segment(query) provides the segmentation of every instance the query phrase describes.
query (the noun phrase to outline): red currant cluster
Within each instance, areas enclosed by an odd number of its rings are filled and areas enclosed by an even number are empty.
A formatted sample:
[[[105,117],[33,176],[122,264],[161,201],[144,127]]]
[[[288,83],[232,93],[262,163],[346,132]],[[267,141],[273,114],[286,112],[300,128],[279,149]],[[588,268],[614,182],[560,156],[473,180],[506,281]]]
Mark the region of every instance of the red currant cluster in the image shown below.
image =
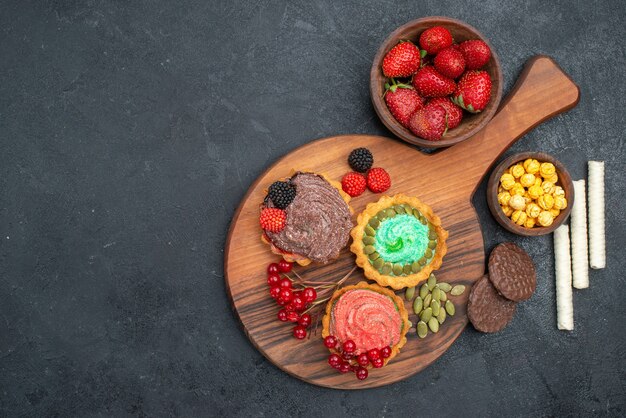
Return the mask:
[[[287,322],[297,323],[293,330],[294,337],[301,340],[307,336],[307,328],[312,324],[312,319],[309,313],[304,312],[317,298],[317,293],[315,289],[311,287],[305,287],[301,290],[297,290],[293,288],[292,280],[287,277],[281,277],[281,273],[288,273],[292,270],[293,264],[282,259],[279,263],[270,263],[267,269],[268,275],[267,282],[270,287],[270,294],[282,308],[278,312],[277,316],[280,321]]]
[[[324,340],[324,345],[332,351],[328,358],[328,362],[330,366],[336,369],[341,373],[355,372],[357,379],[364,380],[368,377],[368,372],[367,367],[371,364],[373,368],[380,368],[384,366],[384,360],[391,356],[391,348],[387,346],[380,349],[374,348],[356,355],[356,344],[351,340],[347,340],[341,344],[335,336],[329,335]]]

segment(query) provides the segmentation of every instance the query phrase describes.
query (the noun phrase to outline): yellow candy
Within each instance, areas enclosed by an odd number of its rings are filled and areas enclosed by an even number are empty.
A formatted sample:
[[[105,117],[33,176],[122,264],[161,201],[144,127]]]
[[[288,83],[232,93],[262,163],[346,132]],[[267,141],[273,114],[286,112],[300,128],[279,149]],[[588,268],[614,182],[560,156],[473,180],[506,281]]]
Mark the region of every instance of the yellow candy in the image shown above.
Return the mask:
[[[555,167],[552,163],[546,162],[542,163],[541,163],[539,172],[542,177],[544,178],[548,178],[554,175],[556,171]]]
[[[519,225],[524,225],[527,219],[527,216],[525,212],[521,210],[515,210],[511,215],[511,220],[515,223]]]
[[[542,183],[542,178],[540,176],[536,176],[534,185],[540,186]]]
[[[521,176],[519,181],[520,183],[523,187],[530,187],[534,185],[535,181],[535,176],[536,175],[527,173]]]
[[[565,196],[565,194],[564,189],[560,186],[555,186],[554,192],[552,193],[554,197],[559,196]]]
[[[544,194],[544,191],[540,186],[534,185],[528,189],[528,194],[531,198],[536,200],[537,199]]]
[[[524,161],[523,166],[523,167],[527,173],[532,174],[533,174],[537,173],[540,169],[540,163],[535,159],[528,159]]]
[[[554,203],[553,208],[555,209],[562,210],[566,208],[567,206],[567,201],[565,197],[563,196],[557,196],[555,197],[554,198]]]
[[[500,185],[498,187],[498,193],[500,193],[506,190]]]
[[[537,204],[542,208],[545,210],[548,210],[552,208],[554,204],[554,198],[550,195],[544,194],[537,199]]]
[[[500,182],[502,186],[505,190],[507,190],[511,189],[516,182],[515,181],[514,177],[509,173],[505,173],[500,177]]]
[[[539,216],[538,215],[537,222],[542,226],[550,226],[553,222],[554,218],[551,212],[547,211],[542,211]]]
[[[525,172],[524,167],[520,164],[516,164],[511,167],[509,171],[515,178],[520,178]]]
[[[543,191],[543,193],[548,194],[553,194],[556,188],[554,184],[555,183],[553,183],[549,181],[544,181],[541,183],[541,187]]]
[[[541,212],[542,210],[538,205],[534,203],[529,203],[526,207],[525,211],[529,218],[537,218]]]
[[[548,211],[553,215],[554,219],[555,218],[559,215],[561,211],[558,209],[553,208]]]
[[[523,196],[526,191],[524,187],[519,183],[514,183],[514,185],[509,189],[509,193],[513,196],[514,195],[518,195]]]
[[[509,217],[510,217],[513,212],[513,209],[509,206],[501,206],[501,208],[506,216]]]
[[[525,200],[525,203],[528,204],[532,202],[534,200],[530,197],[529,197],[528,193],[525,193],[523,196]]]
[[[505,191],[503,192],[498,193],[498,201],[500,205],[507,206],[510,198],[511,198],[511,196],[509,192]]]
[[[508,202],[508,204],[512,209],[517,210],[524,210],[526,205],[526,202],[523,196],[519,195],[515,195],[511,196]]]
[[[545,180],[553,183],[557,183],[558,181],[558,177],[557,173],[555,173],[548,177],[545,177]]]
[[[535,226],[536,220],[533,218],[529,218],[531,217],[527,218],[524,224],[524,227],[528,228],[532,228]]]

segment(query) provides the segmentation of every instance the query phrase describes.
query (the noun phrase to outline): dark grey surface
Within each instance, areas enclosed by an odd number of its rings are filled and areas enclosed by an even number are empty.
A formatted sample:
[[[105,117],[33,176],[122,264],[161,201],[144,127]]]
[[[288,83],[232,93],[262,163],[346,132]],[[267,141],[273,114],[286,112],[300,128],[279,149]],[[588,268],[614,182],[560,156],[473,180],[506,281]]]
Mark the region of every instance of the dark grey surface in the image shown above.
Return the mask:
[[[497,1],[347,2],[199,1],[0,1],[0,416],[169,416],[230,415],[473,416],[625,415],[626,407],[624,242],[626,238],[624,116],[626,100],[625,2],[530,2],[514,6]],[[467,21],[488,36],[500,55],[508,92],[527,58],[538,53],[551,54],[582,88],[579,107],[529,132],[512,150],[542,150],[556,155],[577,179],[585,176],[588,158],[607,161],[607,269],[591,272],[591,289],[575,292],[575,332],[556,331],[552,237],[518,238],[498,227],[488,213],[482,185],[475,198],[488,251],[497,243],[511,239],[529,251],[537,263],[539,282],[534,298],[520,305],[511,326],[497,335],[482,335],[468,328],[446,354],[418,376],[384,388],[354,392],[328,390],[302,383],[276,368],[254,349],[238,326],[225,293],[222,264],[224,242],[231,217],[249,185],[273,160],[315,138],[346,133],[388,134],[369,105],[368,69],[377,47],[391,30],[410,19],[428,15],[447,15]]]

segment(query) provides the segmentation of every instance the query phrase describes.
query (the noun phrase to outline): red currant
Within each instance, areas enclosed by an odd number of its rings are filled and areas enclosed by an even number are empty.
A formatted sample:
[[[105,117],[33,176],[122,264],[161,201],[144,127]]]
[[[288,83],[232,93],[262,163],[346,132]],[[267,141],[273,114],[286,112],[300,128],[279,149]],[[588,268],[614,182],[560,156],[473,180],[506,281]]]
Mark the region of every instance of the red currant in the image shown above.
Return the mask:
[[[295,311],[295,308],[292,303],[288,303],[285,307],[286,311],[290,312],[291,311]]]
[[[372,361],[376,360],[381,358],[381,354],[379,349],[375,348],[371,349],[370,349],[367,354],[368,354],[368,358]]]
[[[306,308],[306,304],[303,297],[299,294],[295,294],[292,298],[291,302],[294,307],[295,311],[302,311]]]
[[[350,365],[347,361],[343,361],[339,367],[340,374],[341,373],[348,373],[350,370]]]
[[[381,358],[377,358],[379,359],[372,360],[372,366],[375,368],[379,368],[383,367],[384,363],[384,360]]]
[[[292,283],[288,278],[284,278],[280,280],[280,284],[279,282],[281,288],[287,288],[291,289],[292,287]]]
[[[291,271],[293,263],[289,262],[285,260],[281,260],[278,264],[278,267],[281,272],[287,273]]]
[[[268,274],[267,282],[270,287],[271,287],[279,285],[279,284],[281,280],[280,276],[277,274],[270,274],[269,276]]]
[[[282,289],[278,286],[272,286],[270,290],[270,296],[275,299],[276,299],[279,297],[281,290]]]
[[[350,371],[352,372],[356,372],[356,371],[359,367],[360,366],[354,365],[351,364],[350,367]]]
[[[303,294],[304,298],[307,303],[310,303],[316,300],[317,296],[316,290],[312,287],[308,287],[303,290]]]
[[[338,341],[336,337],[332,335],[328,335],[324,340],[324,344],[327,348],[332,349],[336,347]]]
[[[285,300],[279,296],[277,299],[277,303],[281,306],[284,306],[288,304],[290,302],[286,300]]]
[[[294,337],[301,340],[305,338],[307,334],[306,328],[300,325],[298,325],[294,327],[293,332]]]
[[[310,314],[306,313],[302,315],[298,321],[298,324],[302,326],[307,327],[311,325],[311,318]]]
[[[344,360],[349,360],[353,358],[354,356],[354,354],[352,353],[348,353],[344,352],[343,351],[342,356]]]
[[[361,353],[357,358],[357,362],[362,366],[367,366],[369,362],[369,359],[366,353]]]
[[[279,299],[281,299],[287,302],[288,303],[290,302],[293,296],[293,291],[289,288],[282,288],[281,290]]]
[[[287,314],[287,320],[291,322],[297,322],[300,318],[299,314],[297,312],[293,311],[288,311]]]
[[[391,354],[391,349],[389,346],[385,346],[380,350],[381,356],[384,359],[389,358]]]
[[[356,371],[356,376],[358,380],[365,380],[368,376],[368,371],[367,369],[363,367],[359,367]]]
[[[269,263],[267,270],[268,274],[278,274],[280,270],[279,269],[279,265],[276,263],[271,263],[270,265]]]
[[[332,354],[330,354],[328,358],[328,362],[331,367],[336,368],[342,364],[342,360],[340,356],[338,354],[334,353]]]
[[[351,340],[346,340],[343,344],[343,352],[346,353],[354,353],[354,352],[356,349],[356,344]]]
[[[288,320],[287,315],[287,311],[284,309],[280,309],[278,312],[277,316],[280,321],[285,322]]]

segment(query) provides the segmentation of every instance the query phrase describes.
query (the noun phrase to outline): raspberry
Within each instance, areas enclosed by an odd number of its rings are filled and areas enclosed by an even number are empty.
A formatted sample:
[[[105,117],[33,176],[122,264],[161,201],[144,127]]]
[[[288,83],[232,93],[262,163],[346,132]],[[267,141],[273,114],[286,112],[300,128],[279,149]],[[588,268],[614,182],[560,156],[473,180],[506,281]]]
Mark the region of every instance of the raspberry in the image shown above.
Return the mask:
[[[260,218],[260,224],[261,228],[267,231],[276,233],[281,231],[285,226],[286,218],[286,214],[283,210],[275,208],[265,208],[261,211]]]
[[[367,175],[367,186],[372,192],[376,193],[380,193],[385,191],[389,189],[391,185],[390,175],[382,168],[372,168]]]
[[[350,172],[343,176],[341,183],[342,183],[342,190],[352,197],[355,197],[360,195],[365,191],[367,183],[365,178],[362,174],[354,172]]]

